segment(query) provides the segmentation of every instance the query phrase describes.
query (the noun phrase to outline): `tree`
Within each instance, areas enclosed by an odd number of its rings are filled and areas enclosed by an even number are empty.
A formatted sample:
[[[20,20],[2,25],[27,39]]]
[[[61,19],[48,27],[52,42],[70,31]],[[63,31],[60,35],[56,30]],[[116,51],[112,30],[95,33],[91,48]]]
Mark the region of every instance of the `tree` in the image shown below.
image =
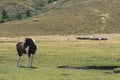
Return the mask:
[[[3,9],[2,8],[2,13],[1,14],[3,19],[7,19],[8,17],[7,11]]]
[[[49,4],[54,2],[59,0],[47,0]]]
[[[16,14],[16,19],[21,20],[22,18],[22,14],[18,12]]]
[[[52,3],[54,1],[52,0],[48,0],[48,3]]]
[[[1,18],[0,19],[0,23],[4,23],[5,21],[5,19]]]
[[[25,14],[26,14],[26,17],[30,17],[31,15],[31,10],[27,10]]]

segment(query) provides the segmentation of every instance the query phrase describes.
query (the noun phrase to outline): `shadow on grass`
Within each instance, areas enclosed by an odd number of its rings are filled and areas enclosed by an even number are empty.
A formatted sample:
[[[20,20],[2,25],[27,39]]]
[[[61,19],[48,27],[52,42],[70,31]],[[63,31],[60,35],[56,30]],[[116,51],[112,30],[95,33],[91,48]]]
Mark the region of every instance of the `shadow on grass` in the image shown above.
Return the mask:
[[[82,69],[86,70],[90,69],[103,70],[112,70],[116,68],[120,68],[120,66],[89,66],[77,67],[65,66],[59,66],[56,68],[69,69],[74,69],[78,70]]]
[[[22,68],[31,69],[38,69],[38,67],[31,67],[21,66],[18,68]]]

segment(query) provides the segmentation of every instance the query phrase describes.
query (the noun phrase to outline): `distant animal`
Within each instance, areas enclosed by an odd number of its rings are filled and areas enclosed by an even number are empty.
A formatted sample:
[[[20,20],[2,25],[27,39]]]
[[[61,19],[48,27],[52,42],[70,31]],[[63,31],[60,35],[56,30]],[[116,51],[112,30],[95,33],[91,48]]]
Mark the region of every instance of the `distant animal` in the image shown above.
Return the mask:
[[[109,40],[106,38],[97,38],[93,37],[95,38],[91,38],[91,40]]]
[[[76,37],[77,40],[90,40],[90,38],[88,37]]]
[[[17,67],[21,67],[21,57],[23,54],[27,54],[29,58],[28,63],[28,67],[32,67],[33,58],[36,52],[37,48],[36,44],[34,39],[30,38],[25,38],[25,41],[23,42],[18,42],[16,45],[16,49],[18,54]]]
[[[36,21],[40,21],[36,18],[34,18],[33,21],[38,22]]]
[[[92,37],[94,38],[84,37],[76,37],[76,40],[109,40],[106,38],[100,38]]]

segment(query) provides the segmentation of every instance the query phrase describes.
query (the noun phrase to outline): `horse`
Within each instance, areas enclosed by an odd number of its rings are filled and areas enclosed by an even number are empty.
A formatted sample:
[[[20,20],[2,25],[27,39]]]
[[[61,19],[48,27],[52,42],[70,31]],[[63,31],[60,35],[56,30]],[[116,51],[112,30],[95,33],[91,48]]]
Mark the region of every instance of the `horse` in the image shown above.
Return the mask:
[[[21,57],[23,54],[27,54],[29,58],[28,63],[28,67],[32,67],[33,58],[36,52],[37,48],[36,44],[34,39],[30,38],[25,38],[25,39],[24,43],[23,41],[17,43],[16,45],[16,49],[18,54],[17,67],[21,67]]]

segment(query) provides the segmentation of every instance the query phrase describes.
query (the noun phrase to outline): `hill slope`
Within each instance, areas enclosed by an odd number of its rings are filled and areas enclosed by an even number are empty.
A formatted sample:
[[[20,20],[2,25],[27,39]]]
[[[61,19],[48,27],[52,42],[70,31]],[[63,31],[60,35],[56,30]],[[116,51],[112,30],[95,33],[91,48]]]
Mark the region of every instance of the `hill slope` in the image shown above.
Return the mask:
[[[6,12],[7,10],[8,15],[12,15],[18,12],[21,13],[23,13],[28,10],[31,10],[33,14],[37,14],[41,12],[42,12],[42,8],[47,5],[48,5],[48,1],[46,0],[0,0],[0,12],[4,9]]]
[[[64,0],[62,4],[54,3],[51,6],[55,9],[50,10],[50,11],[43,14],[39,16],[37,16],[27,19],[15,21],[8,22],[0,25],[0,36],[21,36],[38,35],[57,35],[55,34],[66,35],[74,34],[77,35],[82,34],[86,34],[105,33],[120,33],[120,26],[119,28],[120,22],[120,1],[118,0],[66,0],[64,3]],[[36,18],[40,21],[38,21],[34,22],[33,19]]]

